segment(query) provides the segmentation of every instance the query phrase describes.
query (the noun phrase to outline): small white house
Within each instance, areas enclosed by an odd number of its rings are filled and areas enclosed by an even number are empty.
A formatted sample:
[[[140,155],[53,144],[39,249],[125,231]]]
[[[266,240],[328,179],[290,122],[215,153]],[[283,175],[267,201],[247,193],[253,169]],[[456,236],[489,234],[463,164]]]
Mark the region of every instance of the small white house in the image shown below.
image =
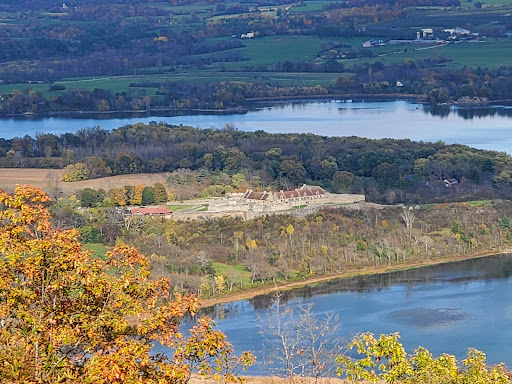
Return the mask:
[[[420,31],[421,33],[421,39],[430,39],[433,38],[433,34],[434,32],[432,28],[424,28],[417,32],[417,40],[419,40],[420,38]]]
[[[240,35],[242,39],[246,38],[244,39],[250,39],[255,37],[255,33],[253,32],[249,32],[245,34]]]

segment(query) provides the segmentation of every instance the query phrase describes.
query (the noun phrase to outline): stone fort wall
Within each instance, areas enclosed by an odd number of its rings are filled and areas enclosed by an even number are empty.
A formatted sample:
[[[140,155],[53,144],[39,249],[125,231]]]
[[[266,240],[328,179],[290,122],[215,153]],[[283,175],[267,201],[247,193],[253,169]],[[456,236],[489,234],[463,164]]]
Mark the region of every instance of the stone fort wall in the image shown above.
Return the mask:
[[[214,198],[209,201],[208,211],[215,212],[233,212],[240,211],[245,212],[250,211],[264,213],[269,213],[287,210],[297,206],[306,205],[341,204],[350,204],[365,201],[365,195],[357,194],[335,194],[327,193],[321,196],[315,196],[307,198],[298,197],[294,199],[290,199],[283,201],[278,200],[264,201],[260,200],[244,199],[244,194],[231,194],[224,198]]]

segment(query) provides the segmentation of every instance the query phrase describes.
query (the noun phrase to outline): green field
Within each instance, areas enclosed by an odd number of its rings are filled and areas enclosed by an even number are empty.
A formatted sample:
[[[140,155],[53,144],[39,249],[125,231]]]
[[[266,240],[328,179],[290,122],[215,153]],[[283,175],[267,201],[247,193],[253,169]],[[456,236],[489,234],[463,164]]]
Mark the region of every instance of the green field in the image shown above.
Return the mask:
[[[334,73],[242,72],[243,66],[260,64],[271,65],[281,61],[312,61],[328,40],[307,36],[286,36],[284,37],[272,37],[245,41],[246,47],[233,50],[251,58],[250,61],[217,64],[210,69],[202,70],[191,70],[155,75],[144,75],[109,77],[67,79],[56,83],[65,86],[67,90],[76,89],[85,89],[91,91],[97,88],[110,90],[114,93],[126,91],[136,93],[145,92],[154,98],[157,88],[139,88],[129,87],[129,83],[147,81],[161,82],[168,81],[185,81],[195,83],[230,81],[242,81],[260,83],[271,83],[286,86],[298,85],[302,86],[331,85],[339,74]],[[397,45],[388,44],[384,47],[370,48],[376,56],[371,58],[350,59],[342,60],[346,67],[356,64],[380,61],[385,64],[399,62],[407,59],[422,60],[433,56],[450,58],[450,62],[445,63],[447,68],[476,67],[497,68],[509,62],[512,55],[512,38],[494,39],[489,38],[482,42],[463,42],[441,46],[419,46],[415,44]],[[0,84],[0,93],[11,93],[13,89],[21,90],[29,88],[42,92],[43,97],[58,96],[62,91],[49,91],[49,84]],[[359,37],[339,39],[345,43],[359,49],[363,41],[370,38]],[[338,48],[341,53],[348,48]]]
[[[323,11],[325,5],[330,3],[334,3],[336,1],[327,1],[321,0],[319,1],[307,1],[304,6],[299,6],[295,5],[289,8],[289,12],[292,14],[296,13],[309,12],[316,12]]]
[[[115,93],[124,91],[139,92],[144,89],[147,94],[154,97],[156,88],[137,88],[129,87],[130,82],[153,81],[157,82],[166,81],[185,81],[195,83],[202,83],[228,81],[242,81],[260,83],[276,83],[284,86],[301,85],[305,86],[326,85],[333,83],[338,75],[331,73],[296,73],[264,72],[239,72],[201,71],[197,70],[166,75],[125,76],[91,79],[81,79],[61,81],[56,83],[66,86],[67,90],[79,88],[91,91],[97,88],[108,89]],[[22,90],[26,88],[31,88],[42,92],[44,97],[55,96],[59,96],[63,91],[48,92],[49,84],[0,84],[0,94],[5,93],[11,93],[13,89]]]
[[[94,258],[99,258],[103,260],[107,260],[106,259],[105,253],[109,250],[107,247],[100,243],[87,243],[82,245],[83,249],[88,250],[92,252]]]
[[[252,39],[244,41],[245,47],[231,51],[239,51],[245,56],[249,57],[250,61],[244,63],[244,65],[255,65],[260,64],[269,65],[284,61],[309,61],[315,59],[317,53],[321,50],[321,46],[329,41],[317,37],[305,36],[275,36],[256,39]]]
[[[453,68],[461,68],[465,66],[472,67],[497,68],[509,62],[512,55],[512,38],[507,39],[488,39],[484,42],[464,42],[440,46],[422,47],[410,44],[406,45],[393,45],[389,44],[384,47],[375,48],[374,53],[384,55],[371,58],[364,58],[352,60],[346,60],[347,64],[354,63],[374,62],[379,61],[386,64],[402,61],[406,59],[420,60],[435,56],[445,57],[452,60],[446,63],[446,67]],[[409,50],[404,53],[404,49]]]
[[[221,275],[226,276],[232,275],[237,276],[238,285],[241,279],[244,286],[251,284],[251,273],[242,266],[232,265],[216,262],[212,262],[212,265],[217,275]]]
[[[188,209],[194,206],[192,205],[181,205],[173,204],[169,204],[168,203],[167,208],[173,211]]]

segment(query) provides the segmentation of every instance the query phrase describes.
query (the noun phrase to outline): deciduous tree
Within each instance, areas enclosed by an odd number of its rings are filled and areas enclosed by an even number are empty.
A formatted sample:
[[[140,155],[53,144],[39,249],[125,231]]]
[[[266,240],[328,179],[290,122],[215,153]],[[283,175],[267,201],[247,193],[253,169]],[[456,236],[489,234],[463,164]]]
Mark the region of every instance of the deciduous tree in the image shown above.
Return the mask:
[[[337,375],[343,375],[353,382],[363,381],[373,383],[433,384],[462,383],[509,384],[511,380],[502,363],[491,368],[485,364],[485,353],[472,348],[468,349],[467,358],[462,361],[462,365],[458,364],[454,356],[447,354],[434,358],[428,350],[422,347],[417,348],[411,356],[407,354],[402,344],[398,341],[399,337],[398,333],[386,335],[380,335],[377,340],[372,333],[365,333],[354,338],[349,345],[349,350],[356,348],[361,358],[357,360],[347,356],[338,356],[337,361],[340,365]]]
[[[233,373],[234,366],[250,364],[250,357],[247,353],[237,360],[231,354],[232,348],[222,333],[214,329],[212,321],[206,317],[200,318],[187,338],[178,329],[183,316],[197,313],[198,301],[194,296],[170,295],[170,284],[166,279],[150,280],[150,261],[133,247],[119,245],[107,254],[107,261],[91,258],[90,252],[82,250],[76,229],[58,230],[52,227],[46,203],[50,200],[41,190],[18,186],[12,196],[0,191],[0,382],[8,383],[186,383],[194,370],[203,375],[223,373],[228,381],[240,381]],[[155,341],[169,348],[165,355],[150,352]]]

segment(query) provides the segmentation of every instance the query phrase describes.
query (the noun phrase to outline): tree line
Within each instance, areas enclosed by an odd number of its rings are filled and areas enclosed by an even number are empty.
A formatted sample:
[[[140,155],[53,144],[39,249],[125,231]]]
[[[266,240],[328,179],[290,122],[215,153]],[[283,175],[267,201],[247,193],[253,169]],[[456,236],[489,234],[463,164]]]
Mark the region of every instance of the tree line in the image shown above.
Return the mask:
[[[248,184],[256,188],[289,189],[304,183],[320,185],[336,193],[364,193],[369,201],[389,203],[418,203],[502,197],[510,197],[512,181],[512,159],[505,153],[476,149],[461,145],[448,145],[442,142],[428,143],[388,139],[375,140],[353,137],[327,137],[311,134],[270,134],[263,131],[243,132],[229,125],[222,129],[203,129],[152,122],[148,125],[142,124],[129,125],[108,131],[99,128],[83,129],[76,133],[56,134],[39,134],[34,138],[28,137],[0,140],[0,167],[37,167],[66,168],[66,179],[75,180],[145,172],[171,172],[188,170],[200,174],[201,184],[198,192],[215,185],[230,186],[230,176],[241,173]]]
[[[434,104],[451,103],[455,102],[470,104],[509,100],[512,99],[512,68],[505,66],[495,69],[447,69],[442,67],[448,60],[441,57],[433,57],[425,60],[417,61],[408,60],[386,66],[379,62],[354,65],[348,69],[336,59],[328,59],[322,63],[284,61],[269,67],[254,66],[247,71],[280,72],[320,72],[337,73],[347,70],[354,75],[341,75],[329,86],[283,86],[261,82],[228,81],[224,82],[198,84],[184,81],[140,81],[131,83],[129,91],[115,92],[98,88],[91,91],[84,89],[67,89],[59,84],[50,86],[50,90],[62,90],[59,95],[45,97],[40,91],[35,91],[29,87],[2,94],[0,100],[0,115],[11,115],[27,113],[43,114],[53,112],[94,111],[100,113],[112,111],[145,111],[153,109],[171,109],[175,110],[208,109],[214,110],[237,109],[243,110],[250,108],[254,99],[280,98],[284,99],[309,96],[347,95],[402,94],[412,95],[421,101]],[[155,96],[148,95],[146,88],[155,89]],[[336,55],[345,48],[340,48]]]

